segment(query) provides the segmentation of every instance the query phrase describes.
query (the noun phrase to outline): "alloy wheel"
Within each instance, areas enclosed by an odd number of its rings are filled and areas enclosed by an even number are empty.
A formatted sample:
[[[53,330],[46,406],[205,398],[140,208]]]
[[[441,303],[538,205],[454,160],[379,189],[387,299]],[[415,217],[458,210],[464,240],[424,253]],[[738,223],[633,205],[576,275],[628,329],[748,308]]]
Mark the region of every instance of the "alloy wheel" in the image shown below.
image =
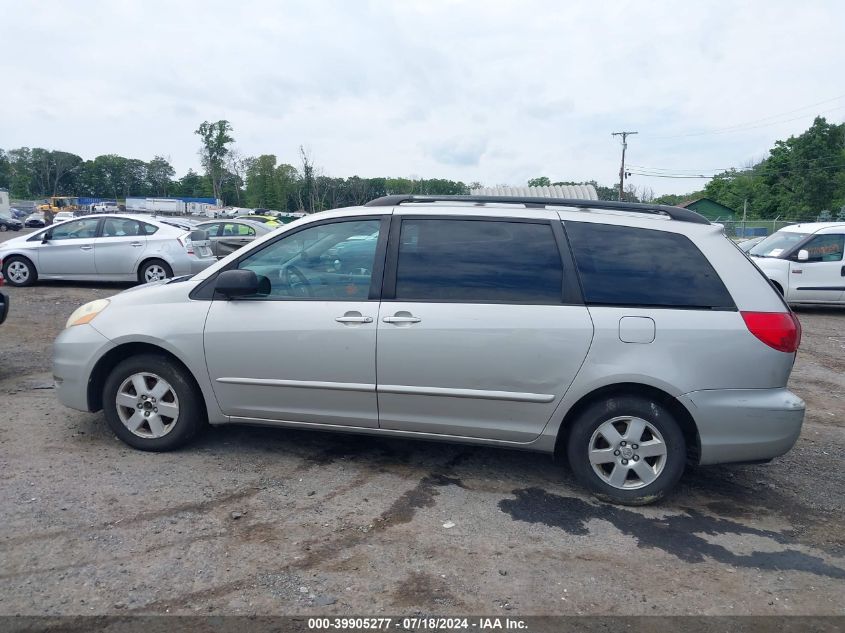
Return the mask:
[[[131,375],[122,382],[116,394],[116,407],[119,418],[126,428],[135,435],[148,439],[155,439],[167,435],[174,427],[179,417],[179,400],[174,388],[165,380],[156,374],[144,372]]]
[[[161,265],[155,264],[151,264],[144,269],[144,278],[146,283],[163,280],[167,278],[167,274],[165,270]]]
[[[28,281],[30,274],[29,267],[24,263],[20,261],[12,261],[7,268],[7,275],[12,283],[19,284],[24,284]]]
[[[639,489],[651,484],[660,476],[666,464],[667,458],[667,446],[663,437],[654,425],[639,417],[627,416],[619,416],[603,422],[593,433],[588,446],[588,457],[593,470],[604,482],[617,489]]]

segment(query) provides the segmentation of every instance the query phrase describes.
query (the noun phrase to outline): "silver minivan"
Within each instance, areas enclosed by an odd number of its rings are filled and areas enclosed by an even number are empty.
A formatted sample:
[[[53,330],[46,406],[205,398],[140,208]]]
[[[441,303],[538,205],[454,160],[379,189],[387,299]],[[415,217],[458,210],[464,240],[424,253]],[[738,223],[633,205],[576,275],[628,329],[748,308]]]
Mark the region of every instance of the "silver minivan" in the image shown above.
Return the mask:
[[[163,452],[183,445],[207,424],[256,424],[461,442],[533,450],[565,456],[578,479],[598,497],[637,505],[658,499],[679,480],[687,463],[765,462],[790,450],[800,433],[805,403],[786,389],[800,339],[800,324],[770,283],[720,229],[696,213],[675,207],[543,198],[388,196],[364,206],[313,214],[257,240],[196,275],[142,286],[87,304],[72,314],[55,344],[54,371],[59,401],[74,409],[103,412],[115,434],[134,448]]]

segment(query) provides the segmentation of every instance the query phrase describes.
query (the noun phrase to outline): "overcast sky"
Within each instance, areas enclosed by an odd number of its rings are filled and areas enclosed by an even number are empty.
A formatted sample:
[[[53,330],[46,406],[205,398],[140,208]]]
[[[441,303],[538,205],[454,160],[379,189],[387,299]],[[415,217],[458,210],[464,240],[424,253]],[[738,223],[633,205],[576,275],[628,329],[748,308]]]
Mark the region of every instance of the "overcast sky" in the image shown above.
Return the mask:
[[[196,127],[204,120],[229,119],[242,154],[275,153],[281,162],[298,163],[297,147],[305,144],[325,175],[441,177],[494,184],[523,185],[531,176],[546,175],[553,180],[595,180],[610,185],[617,179],[621,146],[611,131],[638,130],[629,142],[629,164],[669,170],[710,170],[740,165],[764,156],[774,140],[802,132],[818,112],[839,123],[845,114],[845,1],[657,2],[653,0],[568,2],[376,1],[119,1],[27,2],[0,0],[3,52],[0,64],[0,147],[37,146],[71,151],[89,159],[108,152],[148,160],[158,153],[170,158],[179,176],[198,165]],[[633,176],[630,182],[662,193],[692,191],[705,181]]]

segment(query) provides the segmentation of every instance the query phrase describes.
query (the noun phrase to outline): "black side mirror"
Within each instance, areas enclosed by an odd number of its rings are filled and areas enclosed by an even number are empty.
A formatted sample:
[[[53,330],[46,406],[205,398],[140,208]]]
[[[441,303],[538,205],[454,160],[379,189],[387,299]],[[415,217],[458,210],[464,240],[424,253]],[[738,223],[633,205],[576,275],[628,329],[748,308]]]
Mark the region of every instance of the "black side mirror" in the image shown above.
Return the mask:
[[[42,235],[42,243],[45,243],[51,240],[53,235],[53,231],[51,230],[47,230],[49,231],[45,231]]]
[[[215,291],[225,296],[230,299],[240,297],[252,296],[258,294],[261,287],[259,278],[254,271],[248,270],[235,270],[225,270],[219,274],[215,283]]]

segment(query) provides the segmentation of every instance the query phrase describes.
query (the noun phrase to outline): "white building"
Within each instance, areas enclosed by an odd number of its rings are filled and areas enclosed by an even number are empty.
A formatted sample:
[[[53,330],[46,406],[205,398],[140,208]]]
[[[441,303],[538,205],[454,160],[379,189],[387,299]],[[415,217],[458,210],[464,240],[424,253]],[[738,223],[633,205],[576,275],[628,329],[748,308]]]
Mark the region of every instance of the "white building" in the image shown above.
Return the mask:
[[[472,195],[506,196],[560,198],[572,199],[599,200],[594,184],[579,184],[577,185],[556,185],[537,187],[488,187],[472,190]]]

